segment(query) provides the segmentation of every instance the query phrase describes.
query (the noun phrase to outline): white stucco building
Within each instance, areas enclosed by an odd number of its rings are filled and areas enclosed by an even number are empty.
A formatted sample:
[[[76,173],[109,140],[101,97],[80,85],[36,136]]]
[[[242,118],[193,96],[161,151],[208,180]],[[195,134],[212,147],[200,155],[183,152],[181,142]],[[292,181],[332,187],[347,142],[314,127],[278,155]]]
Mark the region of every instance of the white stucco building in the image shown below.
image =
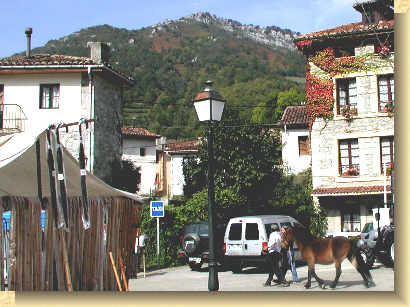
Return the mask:
[[[167,193],[169,198],[171,199],[176,196],[180,196],[184,195],[183,189],[185,182],[183,171],[183,165],[186,159],[191,157],[195,157],[198,151],[199,147],[199,140],[192,140],[188,141],[184,141],[172,142],[167,143],[164,151],[166,155],[167,167],[167,174],[166,178],[167,182]]]
[[[306,110],[306,106],[303,105],[299,106],[290,106],[285,109],[280,122],[282,146],[282,160],[287,173],[297,174],[311,167],[311,155],[309,141],[308,120]]]
[[[128,160],[132,162],[135,167],[139,168],[140,175],[137,194],[141,196],[148,196],[152,193],[159,190],[160,174],[161,173],[158,168],[160,149],[163,147],[158,143],[163,139],[157,134],[146,129],[127,126],[122,126],[123,148],[122,160]]]
[[[105,43],[89,43],[91,50],[90,58],[63,55],[31,54],[31,50],[27,50],[25,56],[16,56],[0,59],[0,134],[20,132],[28,129],[41,131],[53,124],[78,122],[81,118],[96,119],[95,123],[90,124],[83,136],[87,163],[87,169],[108,183],[111,184],[112,167],[121,160],[121,131],[120,122],[122,117],[123,95],[124,88],[133,85],[133,80],[115,70],[107,63],[109,48]],[[74,156],[78,156],[79,141],[78,126],[74,126],[67,129],[61,129],[61,140]]]

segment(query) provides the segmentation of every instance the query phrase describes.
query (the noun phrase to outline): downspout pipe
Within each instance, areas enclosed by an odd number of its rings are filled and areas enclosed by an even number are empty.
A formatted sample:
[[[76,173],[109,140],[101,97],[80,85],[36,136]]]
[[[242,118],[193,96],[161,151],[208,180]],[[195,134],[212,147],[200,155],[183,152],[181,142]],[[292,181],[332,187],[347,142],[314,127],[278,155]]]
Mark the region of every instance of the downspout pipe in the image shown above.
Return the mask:
[[[94,94],[93,87],[92,72],[92,68],[95,67],[99,67],[97,66],[88,66],[88,77],[89,85],[88,83],[89,91],[89,102],[90,108],[89,113],[90,118],[94,118]],[[88,168],[90,172],[93,172],[93,144],[94,139],[93,136],[91,129],[90,128],[89,135],[89,160],[88,158],[89,164],[89,168]]]

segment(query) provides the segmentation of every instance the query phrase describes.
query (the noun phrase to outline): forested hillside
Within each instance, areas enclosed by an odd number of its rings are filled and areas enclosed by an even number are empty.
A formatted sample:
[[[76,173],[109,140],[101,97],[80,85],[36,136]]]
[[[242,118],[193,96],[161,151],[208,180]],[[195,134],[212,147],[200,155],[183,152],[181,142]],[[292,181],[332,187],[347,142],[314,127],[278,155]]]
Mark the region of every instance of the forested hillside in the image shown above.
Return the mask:
[[[305,59],[292,46],[292,41],[296,34],[289,30],[283,30],[277,27],[244,26],[237,22],[216,17],[207,13],[198,13],[173,21],[168,20],[160,24],[136,30],[119,29],[108,25],[89,27],[57,40],[51,40],[43,47],[34,49],[32,53],[47,53],[89,56],[88,41],[100,41],[109,42],[111,49],[111,64],[117,69],[133,77],[136,82],[136,86],[126,92],[123,116],[124,124],[134,124],[139,127],[145,127],[169,138],[188,138],[196,136],[201,132],[192,103],[193,97],[204,88],[204,82],[209,79],[214,81],[214,87],[228,102],[227,108],[237,109],[239,116],[244,122],[267,123],[276,123],[286,105],[299,104],[304,98],[304,81]]]

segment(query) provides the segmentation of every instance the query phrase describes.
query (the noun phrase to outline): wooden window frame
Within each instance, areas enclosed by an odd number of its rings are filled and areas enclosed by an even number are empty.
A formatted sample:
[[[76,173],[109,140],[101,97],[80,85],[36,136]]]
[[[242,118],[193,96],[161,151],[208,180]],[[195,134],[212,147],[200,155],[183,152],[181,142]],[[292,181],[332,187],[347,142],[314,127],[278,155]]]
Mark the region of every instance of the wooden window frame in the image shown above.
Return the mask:
[[[60,84],[56,83],[57,84],[40,84],[39,107],[41,109],[59,109],[60,91]],[[43,100],[44,89],[46,89],[46,88],[50,89],[50,96],[49,98],[46,106],[44,106],[42,102]],[[54,92],[53,89],[55,88],[57,87],[58,96],[54,96]]]
[[[341,214],[341,232],[344,232],[343,227],[345,221],[344,216],[345,215],[350,215],[348,223],[349,223],[350,228],[348,232],[354,232],[361,231],[361,221],[360,216],[361,216],[360,212],[360,208],[345,208],[340,212]],[[359,225],[358,231],[353,228],[354,226],[354,215],[358,215],[359,217],[358,221]]]
[[[384,175],[384,165],[382,157],[383,157],[382,149],[383,145],[382,147],[383,140],[388,140],[389,142],[390,151],[389,155],[390,159],[390,168],[392,168],[394,164],[394,136],[382,136],[384,137],[380,137],[380,167],[381,175]]]
[[[338,143],[338,153],[339,157],[338,161],[339,167],[339,175],[342,176],[356,176],[360,175],[360,163],[358,164],[353,164],[352,162],[353,158],[352,153],[352,143],[356,140],[358,145],[359,145],[357,137],[352,139],[340,139]],[[353,174],[349,175],[344,173],[346,172],[343,172],[343,168],[342,161],[341,148],[340,146],[342,142],[347,142],[348,148],[348,158],[349,160],[348,169],[356,169],[357,173],[356,175]],[[360,149],[358,146],[359,156],[358,154],[358,159],[360,159]]]
[[[381,112],[386,112],[384,111],[384,107],[385,106],[381,107],[381,103],[383,103],[385,105],[391,103],[393,107],[394,105],[394,97],[393,99],[394,91],[394,84],[393,86],[393,92],[392,90],[391,82],[393,79],[393,84],[394,82],[394,74],[386,74],[382,75],[378,75],[377,78],[377,84],[378,104],[378,111]],[[383,79],[381,78],[386,78],[387,82],[387,87],[388,93],[387,91],[388,98],[387,102],[383,101],[383,102],[380,101],[380,79]]]
[[[146,156],[146,148],[142,147],[140,149],[140,156],[142,157]]]
[[[309,141],[308,136],[300,135],[302,136],[298,136],[298,144],[299,156],[305,156],[310,154],[309,147]],[[302,150],[302,148],[301,144],[305,144],[303,145],[306,146],[305,150]]]
[[[356,78],[341,78],[336,80],[336,96],[337,110],[337,114],[339,115],[341,114],[340,95],[340,90],[343,85],[343,89],[346,94],[346,106],[354,106],[354,108],[357,108],[357,102],[355,105],[351,105],[350,100],[349,89],[349,85],[351,81],[354,81],[356,90],[356,98],[357,96],[357,85]]]

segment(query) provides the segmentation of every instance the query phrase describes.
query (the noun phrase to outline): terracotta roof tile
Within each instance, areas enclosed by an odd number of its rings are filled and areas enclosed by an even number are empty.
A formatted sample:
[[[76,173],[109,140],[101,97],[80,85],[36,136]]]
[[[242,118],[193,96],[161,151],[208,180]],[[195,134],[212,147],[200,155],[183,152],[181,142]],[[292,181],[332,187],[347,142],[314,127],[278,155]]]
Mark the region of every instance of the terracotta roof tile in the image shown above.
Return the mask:
[[[384,186],[380,185],[376,186],[364,186],[346,187],[342,187],[322,188],[318,188],[313,191],[312,194],[316,195],[320,194],[331,195],[336,195],[334,196],[341,194],[345,195],[348,194],[365,194],[380,193],[384,192]],[[388,184],[386,188],[389,193],[391,192],[391,186]]]
[[[282,116],[282,118],[280,124],[282,127],[286,125],[291,127],[293,126],[304,127],[308,125],[308,117],[307,113],[306,106],[302,105],[304,106],[288,106],[285,110]]]
[[[191,140],[187,141],[171,142],[167,144],[165,150],[168,151],[198,151],[200,142],[199,140]]]
[[[299,41],[309,39],[316,39],[342,35],[345,34],[349,35],[352,34],[357,34],[370,32],[377,31],[375,32],[385,31],[389,30],[390,31],[394,30],[394,19],[389,21],[383,20],[379,21],[379,23],[375,24],[365,24],[361,22],[354,23],[343,25],[333,28],[325,30],[304,34],[295,39],[295,41]]]
[[[10,57],[0,59],[0,69],[9,69],[13,67],[17,67],[26,68],[25,66],[32,66],[40,69],[44,66],[56,66],[56,68],[67,68],[67,66],[82,66],[86,67],[88,65],[101,65],[111,71],[121,76],[131,82],[133,82],[133,79],[125,74],[114,69],[112,67],[109,63],[105,63],[101,64],[94,62],[91,58],[85,57],[72,56],[64,55],[52,54],[54,55],[46,54],[35,54],[28,58],[22,55],[18,55]]]
[[[140,128],[129,126],[124,126],[120,129],[122,130],[122,135],[127,136],[136,136],[149,137],[158,138],[161,136],[144,128]]]
[[[46,65],[91,65],[98,64],[94,62],[89,58],[85,57],[81,57],[62,55],[36,54],[28,58],[24,56],[20,55],[0,59],[0,66],[20,66],[33,65],[37,66]]]

